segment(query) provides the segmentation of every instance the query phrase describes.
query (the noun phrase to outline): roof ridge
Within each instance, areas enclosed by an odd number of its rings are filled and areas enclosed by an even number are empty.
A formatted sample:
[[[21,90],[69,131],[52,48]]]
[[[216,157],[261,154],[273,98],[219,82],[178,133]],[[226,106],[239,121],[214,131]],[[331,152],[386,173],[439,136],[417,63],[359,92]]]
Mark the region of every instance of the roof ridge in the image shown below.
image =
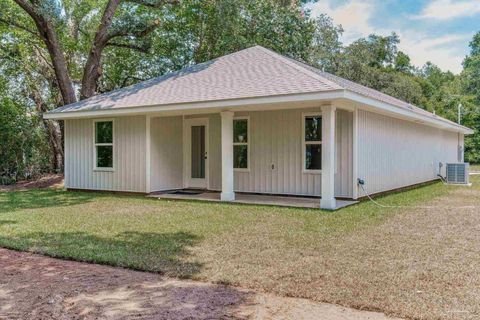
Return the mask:
[[[345,88],[334,82],[326,78],[319,75],[314,72],[309,70],[305,67],[297,64],[290,61],[290,58],[284,56],[271,50],[259,45],[257,45],[253,48],[257,47],[266,53],[275,58],[283,62],[301,72],[317,80],[319,80],[326,83],[331,86],[335,89],[341,89],[345,90]],[[296,62],[304,64],[303,63],[299,61]]]

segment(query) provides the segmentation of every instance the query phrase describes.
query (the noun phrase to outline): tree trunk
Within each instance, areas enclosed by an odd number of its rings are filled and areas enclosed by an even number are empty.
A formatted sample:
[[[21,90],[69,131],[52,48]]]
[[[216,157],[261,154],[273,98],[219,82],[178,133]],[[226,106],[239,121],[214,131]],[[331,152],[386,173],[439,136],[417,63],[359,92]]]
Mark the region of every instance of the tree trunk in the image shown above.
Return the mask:
[[[95,35],[94,41],[84,68],[84,71],[82,81],[82,87],[80,93],[80,99],[82,100],[93,96],[96,92],[97,86],[97,82],[102,73],[101,66],[101,55],[109,39],[108,30],[111,24],[114,15],[121,0],[110,0],[108,3],[101,20],[99,28]]]
[[[63,53],[60,49],[60,45],[57,38],[55,33],[49,28],[47,28],[47,36],[45,42],[49,52],[52,58],[51,58],[56,78],[63,100],[63,105],[74,103],[77,101],[74,90],[72,82],[70,78],[66,60]]]
[[[63,100],[63,104],[69,104],[77,101],[72,81],[71,81],[66,60],[61,48],[57,35],[52,25],[38,10],[38,8],[34,7],[31,2],[27,2],[26,0],[14,0],[34,21],[39,33],[47,48],[50,55],[55,74]]]
[[[52,120],[43,119],[43,124],[48,136],[50,146],[53,153],[51,160],[52,167],[57,173],[63,171],[64,163],[64,154],[62,136],[62,132],[60,124],[58,121]],[[44,102],[39,92],[32,88],[31,98],[35,102],[36,110],[40,115],[48,111],[47,105]]]
[[[42,120],[49,137],[49,141],[53,154],[52,165],[54,170],[58,173],[63,172],[64,164],[64,153],[62,141],[62,134],[60,124],[59,122],[52,120]]]

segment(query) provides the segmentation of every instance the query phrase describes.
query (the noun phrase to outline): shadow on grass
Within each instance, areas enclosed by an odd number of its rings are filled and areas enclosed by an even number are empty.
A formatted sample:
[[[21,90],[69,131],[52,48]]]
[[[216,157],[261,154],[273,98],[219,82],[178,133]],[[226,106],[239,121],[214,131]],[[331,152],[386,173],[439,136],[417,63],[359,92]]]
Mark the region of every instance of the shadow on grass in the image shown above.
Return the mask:
[[[65,258],[78,261],[90,262],[147,271],[157,272],[173,277],[188,278],[199,272],[202,265],[195,262],[187,261],[190,255],[189,248],[197,244],[201,239],[197,236],[188,232],[159,233],[125,232],[109,237],[104,237],[97,235],[93,235],[82,232],[73,232],[53,233],[35,232],[12,237],[0,236],[0,246],[20,250],[34,252],[54,257]]]
[[[25,209],[34,209],[50,207],[56,207],[73,205],[85,203],[91,201],[95,198],[106,196],[99,193],[71,192],[59,189],[31,189],[33,190],[20,191],[0,192],[0,214]]]
[[[0,220],[0,226],[2,225],[15,224],[18,222],[14,220]]]

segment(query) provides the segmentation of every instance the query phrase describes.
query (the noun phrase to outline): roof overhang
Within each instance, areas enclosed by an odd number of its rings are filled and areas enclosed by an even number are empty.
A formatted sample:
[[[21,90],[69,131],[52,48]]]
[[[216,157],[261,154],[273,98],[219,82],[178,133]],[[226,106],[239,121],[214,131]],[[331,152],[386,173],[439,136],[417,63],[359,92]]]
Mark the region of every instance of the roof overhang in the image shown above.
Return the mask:
[[[345,99],[356,102],[362,105],[362,109],[365,109],[374,112],[382,113],[407,120],[412,120],[418,123],[432,126],[451,131],[459,132],[465,134],[474,134],[473,130],[467,127],[449,121],[441,117],[432,115],[430,116],[418,113],[402,108],[371,98],[355,93],[349,91],[345,91]]]
[[[227,109],[233,111],[249,111],[270,110],[292,108],[293,103],[297,106],[312,106],[332,102],[336,100],[352,101],[358,104],[361,109],[386,114],[395,117],[451,131],[459,132],[465,134],[474,134],[472,129],[453,123],[441,117],[430,116],[412,111],[387,103],[346,90],[342,89],[329,91],[260,97],[183,103],[162,105],[142,106],[89,110],[55,112],[55,109],[42,115],[46,119],[64,120],[71,119],[109,117],[114,116],[155,115],[161,116],[178,115],[192,113],[207,113],[218,112]]]

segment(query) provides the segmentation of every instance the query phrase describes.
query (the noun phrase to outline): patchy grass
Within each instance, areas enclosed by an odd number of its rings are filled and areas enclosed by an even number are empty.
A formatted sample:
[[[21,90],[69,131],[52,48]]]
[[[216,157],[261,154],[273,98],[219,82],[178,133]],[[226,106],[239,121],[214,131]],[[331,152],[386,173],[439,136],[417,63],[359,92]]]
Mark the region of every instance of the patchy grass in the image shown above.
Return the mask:
[[[470,164],[469,168],[470,170],[470,172],[480,172],[480,164]]]
[[[368,202],[334,212],[261,206],[213,203],[168,201],[93,193],[73,192],[51,189],[0,193],[0,246],[36,252],[53,256],[158,272],[168,275],[236,285],[279,294],[336,303],[357,308],[382,311],[402,317],[433,319],[468,319],[480,316],[480,273],[477,265],[480,260],[480,211],[469,205],[480,205],[479,177],[473,176],[474,188],[444,186],[440,183],[379,198],[380,203],[407,206],[428,204],[440,207],[436,209],[402,208],[380,208]]]

